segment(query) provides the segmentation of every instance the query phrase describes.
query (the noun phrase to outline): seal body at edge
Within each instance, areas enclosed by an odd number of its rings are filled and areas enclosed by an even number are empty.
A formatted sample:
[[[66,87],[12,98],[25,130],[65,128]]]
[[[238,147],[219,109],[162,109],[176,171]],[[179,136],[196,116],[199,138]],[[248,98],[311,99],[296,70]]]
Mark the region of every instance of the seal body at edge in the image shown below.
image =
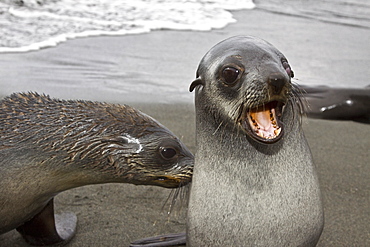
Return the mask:
[[[53,99],[48,96],[35,93],[16,93],[0,101],[0,157],[0,234],[16,228],[28,243],[35,245],[47,245],[69,241],[74,234],[77,220],[74,215],[64,214],[63,218],[54,216],[53,199],[58,193],[73,188],[90,184],[109,183],[129,183],[139,185],[154,185],[170,188],[177,188],[190,182],[193,165],[193,155],[172,132],[152,118],[129,106],[86,101],[63,100]]]

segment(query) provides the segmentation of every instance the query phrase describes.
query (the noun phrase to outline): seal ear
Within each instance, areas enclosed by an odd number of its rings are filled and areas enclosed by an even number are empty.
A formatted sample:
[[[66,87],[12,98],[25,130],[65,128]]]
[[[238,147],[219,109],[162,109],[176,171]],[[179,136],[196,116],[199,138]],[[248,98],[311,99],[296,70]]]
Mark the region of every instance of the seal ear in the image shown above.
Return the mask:
[[[199,77],[197,78],[192,82],[190,86],[189,91],[192,92],[195,88],[196,87],[199,85],[203,85],[202,79]]]

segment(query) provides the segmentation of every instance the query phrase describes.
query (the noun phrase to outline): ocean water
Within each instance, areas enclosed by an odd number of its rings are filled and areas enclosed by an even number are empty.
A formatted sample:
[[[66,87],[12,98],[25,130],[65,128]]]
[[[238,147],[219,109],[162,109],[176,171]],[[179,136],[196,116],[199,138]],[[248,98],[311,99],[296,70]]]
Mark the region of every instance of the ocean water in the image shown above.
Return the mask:
[[[255,0],[256,4],[261,9],[279,14],[290,15],[307,18],[343,25],[361,28],[370,29],[370,0],[283,0]]]
[[[81,37],[107,35],[121,35],[150,32],[152,30],[166,29],[183,30],[198,30],[205,31],[217,28],[221,28],[236,21],[228,10],[248,9],[255,8],[252,0],[173,0],[81,0],[77,1],[73,0],[0,0],[0,52],[23,52],[53,46],[70,39]]]
[[[370,1],[366,0],[257,0],[227,0],[143,0],[81,0],[77,1],[71,0],[0,0],[0,52],[21,52],[54,46],[69,39],[89,36],[112,35],[120,35],[149,32],[153,30],[164,29],[187,30],[196,30],[205,31],[217,28],[221,28],[235,21],[229,10],[252,9],[257,5],[259,9],[286,15],[292,15],[351,26],[370,29]]]

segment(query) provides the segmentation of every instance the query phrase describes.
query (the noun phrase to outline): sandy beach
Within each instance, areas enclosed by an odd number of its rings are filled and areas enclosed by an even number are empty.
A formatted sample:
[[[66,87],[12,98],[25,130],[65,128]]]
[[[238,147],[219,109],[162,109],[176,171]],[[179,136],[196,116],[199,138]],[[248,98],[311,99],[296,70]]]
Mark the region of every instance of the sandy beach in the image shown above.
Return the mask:
[[[130,104],[157,119],[181,138],[191,151],[195,153],[195,122],[193,94],[186,92],[195,75],[195,71],[202,56],[217,42],[234,35],[248,34],[263,38],[272,43],[286,55],[298,79],[296,83],[317,85],[333,81],[349,86],[352,80],[364,86],[368,84],[370,59],[369,49],[370,35],[369,30],[315,21],[299,17],[278,15],[256,9],[252,11],[238,11],[233,14],[238,21],[222,29],[209,32],[195,32],[163,30],[145,34],[117,37],[100,37],[72,40],[53,48],[21,54],[1,54],[0,69],[0,97],[18,91],[36,91],[49,94],[53,97],[68,99],[83,99]],[[317,166],[322,190],[325,214],[325,227],[318,246],[370,246],[369,224],[370,220],[370,125],[346,121],[329,121],[304,118],[303,126]],[[167,215],[169,205],[165,203],[171,190],[156,187],[119,184],[109,184],[82,187],[61,193],[56,198],[56,212],[69,211],[76,213],[79,219],[77,233],[68,246],[74,247],[91,246],[127,246],[133,240],[154,235],[185,231],[185,204]],[[125,90],[113,84],[102,89],[95,82],[100,80],[108,84],[115,78],[103,77],[106,70],[120,71],[127,81]],[[0,236],[0,246],[27,246],[15,230]],[[147,82],[154,91],[145,90],[139,95],[133,95],[129,88],[130,83],[137,83],[141,80]],[[166,81],[176,85],[167,96],[154,86],[156,81]],[[85,81],[77,72],[80,67],[62,61],[66,58],[91,71]],[[63,79],[81,81],[81,84],[56,84]],[[38,83],[39,78],[56,78],[48,83]],[[60,77],[70,70],[69,78]]]

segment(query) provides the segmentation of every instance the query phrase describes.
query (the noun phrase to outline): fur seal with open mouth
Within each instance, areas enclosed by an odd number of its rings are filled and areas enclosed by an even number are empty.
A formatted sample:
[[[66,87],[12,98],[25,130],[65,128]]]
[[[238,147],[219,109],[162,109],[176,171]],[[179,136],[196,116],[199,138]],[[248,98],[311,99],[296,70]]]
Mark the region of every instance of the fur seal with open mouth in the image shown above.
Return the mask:
[[[129,183],[139,185],[154,185],[169,188],[176,188],[189,183],[191,179],[194,157],[181,141],[170,131],[152,118],[129,106],[85,101],[59,100],[35,93],[18,93],[5,98],[0,103],[0,234],[16,228],[28,243],[34,245],[50,245],[66,242],[74,235],[77,221],[75,214],[67,214],[54,218],[53,199],[58,193],[72,188],[90,184],[109,183]]]
[[[323,212],[319,184],[310,150],[301,128],[301,103],[290,80],[294,75],[286,57],[271,44],[261,39],[249,36],[237,36],[225,40],[214,46],[202,59],[197,71],[197,79],[192,83],[190,90],[195,90],[197,149],[187,217],[187,246],[315,246],[323,230]]]

